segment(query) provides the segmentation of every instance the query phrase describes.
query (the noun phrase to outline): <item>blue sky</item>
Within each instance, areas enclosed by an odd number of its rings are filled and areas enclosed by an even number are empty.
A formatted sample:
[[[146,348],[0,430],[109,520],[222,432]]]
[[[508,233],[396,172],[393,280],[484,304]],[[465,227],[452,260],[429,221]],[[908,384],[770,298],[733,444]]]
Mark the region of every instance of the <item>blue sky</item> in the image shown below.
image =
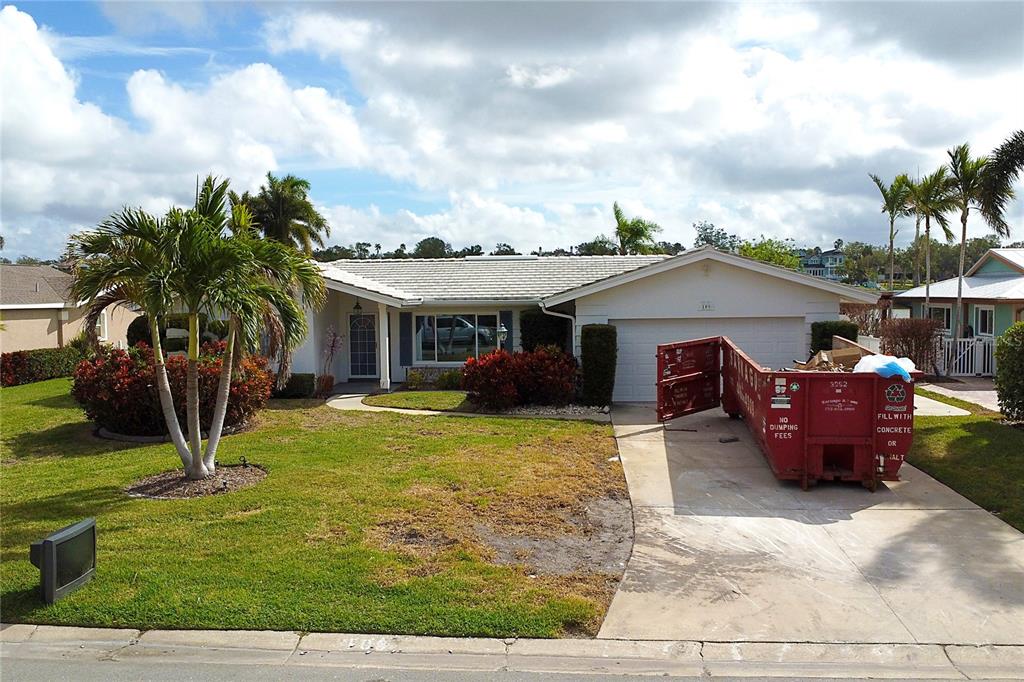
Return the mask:
[[[945,161],[945,150],[966,140],[985,153],[1019,126],[1024,105],[1024,5],[1017,3],[889,3],[761,4],[525,3],[313,4],[6,2],[0,16],[3,58],[3,191],[0,224],[8,256],[56,257],[70,233],[87,228],[126,203],[157,211],[187,200],[196,174],[226,174],[238,189],[255,189],[266,172],[293,173],[311,180],[314,199],[332,224],[331,243],[381,242],[386,249],[436,233],[456,245],[509,242],[524,250],[573,245],[610,229],[612,201],[663,225],[665,240],[693,243],[692,223],[705,219],[741,236],[793,238],[800,245],[829,244],[836,238],[883,243],[888,230],[867,174],[928,171]],[[1016,202],[1010,217],[1020,240],[1021,202]],[[986,225],[973,218],[971,234],[986,234]],[[913,228],[903,223],[898,241],[905,244]],[[986,92],[986,97],[961,98],[959,92]]]

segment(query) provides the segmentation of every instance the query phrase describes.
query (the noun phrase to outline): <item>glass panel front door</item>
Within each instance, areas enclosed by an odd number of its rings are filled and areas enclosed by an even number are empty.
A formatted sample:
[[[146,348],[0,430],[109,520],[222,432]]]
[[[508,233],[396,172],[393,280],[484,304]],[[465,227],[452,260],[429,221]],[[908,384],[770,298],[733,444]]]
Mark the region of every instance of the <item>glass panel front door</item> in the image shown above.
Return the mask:
[[[352,314],[349,319],[350,377],[355,378],[369,378],[378,376],[377,361],[376,314]]]

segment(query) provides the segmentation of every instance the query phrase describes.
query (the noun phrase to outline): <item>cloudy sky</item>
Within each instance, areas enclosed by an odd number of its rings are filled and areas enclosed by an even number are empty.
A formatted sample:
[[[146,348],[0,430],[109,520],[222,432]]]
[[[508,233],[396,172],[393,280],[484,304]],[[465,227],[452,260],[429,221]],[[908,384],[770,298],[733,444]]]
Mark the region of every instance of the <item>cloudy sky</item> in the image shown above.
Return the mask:
[[[743,236],[793,237],[800,245],[829,244],[836,238],[884,242],[888,231],[867,173],[929,172],[945,160],[945,149],[965,141],[985,153],[1024,124],[1024,2],[757,4],[525,3],[411,4],[6,3],[0,13],[2,88],[2,226],[7,256],[55,257],[70,233],[93,224],[126,203],[158,211],[190,199],[197,174],[226,174],[238,189],[256,188],[267,170],[304,176],[333,228],[330,243],[379,242],[387,249],[436,233],[455,244],[509,242],[524,250],[568,246],[609,230],[612,201],[663,225],[663,239],[693,244],[692,223],[704,219]],[[1024,202],[1017,201],[1011,215],[1015,239],[1024,239]],[[902,243],[913,229],[908,221],[898,238]],[[976,218],[971,232],[987,233]]]

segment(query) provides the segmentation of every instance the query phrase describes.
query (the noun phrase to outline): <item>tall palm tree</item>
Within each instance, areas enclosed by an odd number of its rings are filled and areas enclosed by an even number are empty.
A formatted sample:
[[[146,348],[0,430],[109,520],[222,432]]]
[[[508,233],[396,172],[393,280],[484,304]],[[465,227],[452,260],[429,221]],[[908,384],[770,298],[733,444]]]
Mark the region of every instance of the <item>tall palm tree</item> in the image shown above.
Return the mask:
[[[327,221],[314,207],[309,197],[310,185],[308,181],[289,174],[279,178],[268,172],[266,182],[254,196],[247,192],[241,195],[231,194],[232,204],[242,203],[248,207],[255,222],[262,230],[265,237],[293,246],[303,251],[307,256],[311,254],[314,245],[322,248],[324,244],[323,238],[330,235],[330,227]]]
[[[953,179],[952,188],[952,196],[953,202],[960,215],[961,230],[959,258],[955,330],[954,338],[960,339],[962,334],[964,322],[962,293],[966,251],[968,218],[971,210],[980,211],[992,230],[1001,238],[1009,237],[1009,228],[1002,216],[1002,211],[994,208],[990,211],[982,210],[984,193],[983,184],[988,158],[984,156],[973,158],[968,144],[964,143],[947,152],[950,160],[948,165]],[[1012,196],[1012,191],[1008,186],[1002,190],[1003,196],[987,197],[998,206],[1004,206]]]
[[[616,242],[619,255],[644,254],[657,252],[657,246],[653,236],[661,231],[661,227],[654,223],[638,217],[627,219],[616,201],[613,205],[613,211],[616,222],[615,238],[611,241]]]
[[[868,175],[878,188],[883,200],[881,210],[888,215],[889,221],[889,288],[891,292],[894,288],[894,278],[895,256],[894,241],[898,232],[895,228],[895,222],[897,218],[909,215],[907,205],[910,192],[910,180],[906,174],[897,175],[888,187],[881,178],[873,174]]]
[[[950,229],[946,215],[953,207],[951,196],[952,180],[948,175],[946,167],[942,166],[934,172],[911,184],[909,198],[910,205],[917,214],[925,220],[925,315],[930,315],[931,251],[931,221],[935,220],[943,230],[948,241],[952,241],[954,237]]]
[[[990,225],[1005,225],[1003,213],[1008,203],[1014,196],[1012,185],[1024,168],[1024,130],[1018,130],[1001,145],[992,152],[983,173],[982,186],[981,209],[983,215]],[[995,230],[999,234],[1003,234],[1004,230]],[[1004,233],[1009,234],[1008,226]]]
[[[157,219],[139,210],[127,209],[100,225],[100,229],[78,235],[74,240],[76,294],[91,301],[87,329],[110,304],[132,302],[149,315],[159,391],[164,418],[188,478],[201,479],[213,473],[215,457],[226,413],[231,374],[240,337],[243,347],[254,348],[265,328],[280,328],[283,346],[293,349],[307,333],[303,306],[320,307],[326,293],[317,266],[289,245],[259,238],[247,209],[241,202],[227,209],[228,183],[208,176],[199,191],[193,209],[172,209],[164,219]],[[225,353],[207,449],[203,454],[199,421],[198,358],[198,319],[201,314],[229,316],[228,348]],[[158,318],[175,306],[184,308],[189,318],[188,373],[186,390],[187,442],[177,421],[159,340]]]
[[[72,257],[73,273],[72,295],[78,300],[90,300],[89,313],[85,327],[94,338],[96,323],[102,311],[110,305],[132,304],[148,316],[153,351],[158,394],[162,412],[171,440],[185,468],[192,464],[192,455],[176,417],[160,339],[158,319],[174,305],[174,293],[170,285],[171,275],[175,267],[176,253],[173,236],[165,221],[138,209],[126,208],[101,222],[98,228],[72,236],[69,250]]]

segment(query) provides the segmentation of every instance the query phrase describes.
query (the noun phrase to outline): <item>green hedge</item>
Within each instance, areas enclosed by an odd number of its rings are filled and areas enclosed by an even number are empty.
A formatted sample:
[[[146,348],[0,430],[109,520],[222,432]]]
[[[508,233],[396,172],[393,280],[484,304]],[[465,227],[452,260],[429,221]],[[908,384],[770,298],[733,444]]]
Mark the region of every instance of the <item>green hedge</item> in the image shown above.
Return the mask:
[[[0,382],[4,386],[11,386],[41,381],[54,378],[71,376],[79,362],[85,357],[78,347],[69,345],[63,348],[53,349],[40,349],[3,353],[0,357]]]
[[[614,387],[617,356],[617,331],[615,326],[607,324],[589,324],[583,326],[581,334],[582,394],[582,403],[590,405],[610,405]]]
[[[838,320],[812,322],[811,328],[811,354],[816,353],[821,350],[832,350],[832,337],[837,335],[856,342],[858,334],[858,326],[854,322]]]
[[[273,397],[278,398],[312,398],[316,389],[316,383],[314,374],[310,373],[293,373],[283,389],[279,391],[275,391]]]
[[[530,352],[540,346],[551,345],[557,346],[564,352],[568,352],[567,344],[570,330],[570,319],[549,315],[536,308],[520,312],[520,339],[523,350]]]
[[[1024,421],[1024,322],[1017,322],[996,339],[995,357],[996,367],[995,385],[1000,409],[1007,419],[1014,421]]]

